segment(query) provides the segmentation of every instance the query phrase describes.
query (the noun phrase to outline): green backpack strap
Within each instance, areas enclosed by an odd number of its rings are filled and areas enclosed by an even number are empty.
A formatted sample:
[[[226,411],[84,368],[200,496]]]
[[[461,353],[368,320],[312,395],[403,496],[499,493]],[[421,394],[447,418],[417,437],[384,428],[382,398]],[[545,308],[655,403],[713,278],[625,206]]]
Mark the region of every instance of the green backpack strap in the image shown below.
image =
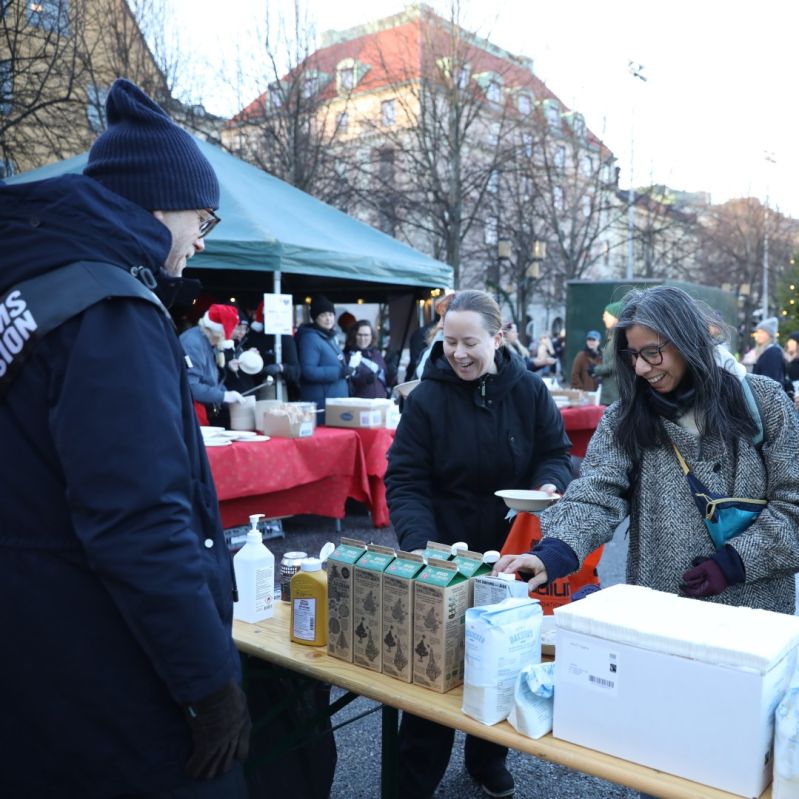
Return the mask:
[[[752,419],[756,427],[756,432],[752,439],[752,443],[759,451],[765,442],[765,434],[759,407],[749,383],[749,375],[747,374],[741,382],[741,385],[747,406]]]
[[[169,313],[152,290],[126,270],[105,262],[77,261],[17,284],[0,297],[0,399],[7,392],[25,360],[39,340],[68,320],[101,301],[116,297],[127,297],[144,300],[156,306],[169,318]],[[149,270],[137,269],[153,286],[154,280]]]

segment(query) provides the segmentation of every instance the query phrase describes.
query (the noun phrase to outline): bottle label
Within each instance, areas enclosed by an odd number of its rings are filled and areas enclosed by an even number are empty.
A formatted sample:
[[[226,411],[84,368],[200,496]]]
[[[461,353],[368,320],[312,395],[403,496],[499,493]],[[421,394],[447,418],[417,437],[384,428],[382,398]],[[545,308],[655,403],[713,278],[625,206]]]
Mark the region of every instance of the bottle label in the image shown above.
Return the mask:
[[[312,598],[294,599],[294,628],[293,633],[295,638],[307,641],[314,641],[316,638],[316,599]]]
[[[266,567],[255,569],[255,609],[256,613],[271,610],[273,609],[274,592],[274,584],[273,569]]]

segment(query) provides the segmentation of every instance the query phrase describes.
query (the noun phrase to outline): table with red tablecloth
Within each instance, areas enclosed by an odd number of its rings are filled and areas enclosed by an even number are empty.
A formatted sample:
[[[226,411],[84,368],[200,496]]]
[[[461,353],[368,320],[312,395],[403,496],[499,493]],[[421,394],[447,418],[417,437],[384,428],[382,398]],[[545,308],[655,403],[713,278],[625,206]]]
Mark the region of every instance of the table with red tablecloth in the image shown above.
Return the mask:
[[[224,527],[246,524],[251,513],[263,513],[268,519],[298,514],[312,514],[341,519],[345,514],[345,504],[348,497],[370,504],[369,479],[361,440],[354,430],[318,427],[312,436],[304,438],[272,438],[265,442],[235,442],[228,446],[206,448],[217,491]]]
[[[584,457],[589,442],[596,428],[606,409],[604,405],[587,405],[583,406],[567,407],[561,409],[565,430],[572,443],[572,454],[579,457]]]
[[[386,492],[384,478],[387,466],[387,453],[394,439],[395,430],[385,429],[368,429],[362,428],[354,431],[359,436],[363,449],[370,494],[369,506],[374,526],[379,527],[385,527],[389,525],[389,516],[386,499]]]

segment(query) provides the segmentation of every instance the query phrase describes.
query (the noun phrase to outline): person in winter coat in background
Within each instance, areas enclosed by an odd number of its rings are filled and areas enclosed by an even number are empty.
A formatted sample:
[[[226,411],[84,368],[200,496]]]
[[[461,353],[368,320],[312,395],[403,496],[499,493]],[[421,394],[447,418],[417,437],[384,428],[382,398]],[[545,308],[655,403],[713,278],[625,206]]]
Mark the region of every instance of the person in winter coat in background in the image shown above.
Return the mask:
[[[246,793],[239,761],[246,757],[249,734],[248,704],[240,687],[239,657],[231,635],[234,590],[231,559],[222,530],[214,484],[193,409],[184,354],[167,311],[159,301],[185,295],[181,275],[188,259],[205,248],[203,238],[218,220],[219,186],[213,170],[192,137],[173,123],[161,108],[129,81],[117,79],[106,98],[108,128],[92,145],[84,174],[0,186],[0,316],[9,313],[4,342],[36,326],[38,333],[9,361],[4,350],[0,404],[0,480],[7,501],[0,503],[0,602],[5,655],[0,661],[0,682],[6,687],[0,724],[3,753],[0,793],[3,797],[104,799],[125,796],[243,799]]]
[[[344,354],[346,362],[351,373],[350,380],[352,396],[363,398],[386,398],[388,394],[386,374],[386,364],[379,350],[374,346],[375,338],[374,328],[368,320],[358,320],[351,326]]]
[[[630,516],[627,582],[706,601],[795,613],[795,574],[799,569],[799,459],[795,458],[799,426],[793,406],[781,386],[769,378],[742,373],[734,364],[719,363],[717,345],[724,342],[710,332],[724,330],[718,315],[677,287],[660,286],[626,295],[613,339],[621,399],[606,411],[582,461],[580,477],[571,483],[562,499],[541,514],[543,539],[527,554],[505,556],[497,562],[497,571],[522,572],[532,589],[577,570],[589,552],[608,542],[624,516]],[[719,497],[736,497],[754,511],[745,519],[737,512],[732,521],[719,509],[706,524],[707,498],[711,492]],[[690,471],[693,485],[689,485],[680,457]],[[764,434],[761,442],[757,436],[759,423]]]
[[[222,405],[241,402],[243,398],[239,391],[227,389],[223,380],[226,364],[224,352],[226,348],[232,351],[233,346],[232,335],[239,322],[239,315],[236,307],[213,303],[194,327],[180,334],[180,341],[187,358],[189,385],[198,418],[201,424],[207,424],[218,417]]]
[[[602,363],[602,354],[599,349],[601,337],[598,331],[589,331],[586,336],[586,345],[575,357],[572,368],[571,381],[572,388],[591,392],[596,391],[599,381],[595,374],[595,369],[597,365]]]
[[[753,374],[763,375],[771,378],[783,386],[786,372],[784,355],[782,349],[776,342],[776,338],[778,330],[778,318],[772,317],[763,320],[756,327],[752,335],[756,345],[756,358],[753,368]]]
[[[570,479],[569,440],[564,431],[562,417],[542,380],[503,346],[500,311],[495,301],[485,292],[469,290],[455,293],[443,319],[443,341],[435,343],[419,385],[407,398],[389,457],[386,481],[389,510],[402,550],[424,549],[428,540],[446,543],[465,541],[473,551],[500,549],[508,533],[507,508],[494,492],[502,488],[564,490]],[[404,712],[400,729],[399,795],[407,799],[430,799],[447,767],[455,731]],[[507,748],[467,735],[465,757],[467,770],[491,796],[510,796],[515,784],[505,765]]]
[[[300,387],[300,401],[313,401],[321,411],[318,422],[324,423],[325,399],[346,397],[350,395],[347,380],[349,372],[336,336],[335,323],[335,306],[325,295],[316,295],[309,306],[312,323],[301,325],[296,334],[301,370]]]
[[[264,333],[264,305],[262,300],[255,310],[249,331],[242,341],[242,348],[256,347],[264,362],[263,371],[254,376],[254,386],[263,383],[270,377],[277,381],[282,380],[284,385],[283,398],[293,401],[298,398],[301,370],[296,342],[293,336],[285,334],[280,336],[281,351],[279,363],[277,359],[275,344],[275,335]],[[266,386],[258,391],[257,398],[262,399],[272,399],[276,397],[275,386]]]
[[[609,406],[619,398],[619,394],[614,357],[614,347],[613,336],[623,304],[620,300],[609,304],[604,309],[602,318],[606,328],[607,341],[602,353],[602,362],[593,366],[593,376],[599,378],[602,386],[601,398],[602,403]]]

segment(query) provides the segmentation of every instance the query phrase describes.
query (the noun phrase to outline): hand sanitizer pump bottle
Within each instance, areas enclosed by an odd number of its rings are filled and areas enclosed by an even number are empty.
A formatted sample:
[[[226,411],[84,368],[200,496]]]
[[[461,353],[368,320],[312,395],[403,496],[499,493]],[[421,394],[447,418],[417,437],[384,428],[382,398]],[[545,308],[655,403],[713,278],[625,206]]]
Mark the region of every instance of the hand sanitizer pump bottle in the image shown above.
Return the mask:
[[[272,617],[274,610],[274,556],[263,543],[261,534],[257,526],[262,514],[250,515],[251,528],[248,532],[246,543],[233,558],[233,563],[239,598],[234,605],[234,618],[249,623],[254,623]]]

